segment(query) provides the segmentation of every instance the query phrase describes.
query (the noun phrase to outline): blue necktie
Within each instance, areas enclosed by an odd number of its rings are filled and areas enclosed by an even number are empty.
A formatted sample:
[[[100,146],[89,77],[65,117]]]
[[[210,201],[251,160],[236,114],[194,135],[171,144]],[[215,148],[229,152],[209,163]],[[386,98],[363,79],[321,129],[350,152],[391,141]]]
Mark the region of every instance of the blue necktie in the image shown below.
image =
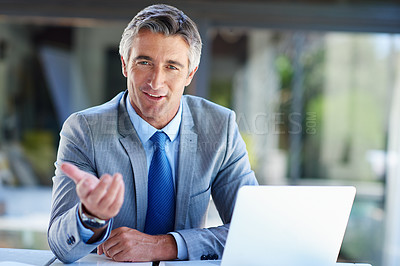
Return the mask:
[[[158,131],[149,139],[153,142],[154,148],[154,152],[149,170],[148,181],[148,204],[145,227],[145,233],[153,235],[160,234],[164,234],[174,230],[175,214],[175,197],[173,179],[170,165],[165,152],[165,143],[167,136],[164,132]]]

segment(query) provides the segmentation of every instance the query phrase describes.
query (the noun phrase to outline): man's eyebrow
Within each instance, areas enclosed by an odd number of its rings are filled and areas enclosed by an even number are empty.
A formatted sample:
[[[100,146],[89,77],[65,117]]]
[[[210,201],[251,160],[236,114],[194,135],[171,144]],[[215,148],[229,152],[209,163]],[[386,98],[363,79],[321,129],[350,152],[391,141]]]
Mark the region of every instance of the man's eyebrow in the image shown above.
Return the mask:
[[[134,61],[139,60],[145,60],[152,61],[152,58],[150,56],[140,55],[138,56],[133,59]]]

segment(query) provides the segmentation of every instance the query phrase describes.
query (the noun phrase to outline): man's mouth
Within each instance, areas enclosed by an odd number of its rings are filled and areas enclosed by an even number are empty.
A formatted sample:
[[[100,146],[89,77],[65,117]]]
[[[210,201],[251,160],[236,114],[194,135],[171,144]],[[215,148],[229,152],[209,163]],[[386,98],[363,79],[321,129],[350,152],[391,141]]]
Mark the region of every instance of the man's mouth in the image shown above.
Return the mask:
[[[159,95],[156,95],[148,93],[147,94],[149,95],[156,98],[160,98],[163,96]]]

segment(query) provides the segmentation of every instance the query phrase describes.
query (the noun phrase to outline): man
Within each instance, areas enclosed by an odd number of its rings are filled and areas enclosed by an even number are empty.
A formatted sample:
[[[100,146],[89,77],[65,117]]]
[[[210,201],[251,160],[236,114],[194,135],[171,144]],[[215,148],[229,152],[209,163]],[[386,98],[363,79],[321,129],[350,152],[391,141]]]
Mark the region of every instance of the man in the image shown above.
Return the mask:
[[[258,185],[250,166],[245,145],[239,133],[233,112],[203,99],[191,96],[183,96],[184,88],[189,85],[198,67],[201,51],[201,39],[195,24],[181,11],[168,5],[153,5],[139,12],[124,31],[120,44],[120,50],[123,74],[127,79],[127,92],[123,92],[105,104],[71,115],[62,128],[54,178],[52,210],[48,233],[48,241],[52,250],[61,261],[68,263],[83,257],[97,247],[98,254],[104,254],[116,261],[152,261],[182,259],[196,260],[221,258],[238,189],[244,185]],[[204,228],[209,202],[212,196],[224,225],[213,228]]]

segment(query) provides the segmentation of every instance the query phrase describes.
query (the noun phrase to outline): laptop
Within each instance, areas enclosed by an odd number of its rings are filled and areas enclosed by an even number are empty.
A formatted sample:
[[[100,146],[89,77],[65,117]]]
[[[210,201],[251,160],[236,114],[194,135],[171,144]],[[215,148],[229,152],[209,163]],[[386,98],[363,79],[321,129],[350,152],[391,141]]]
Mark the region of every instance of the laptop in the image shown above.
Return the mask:
[[[355,196],[356,188],[349,186],[244,186],[239,190],[223,255],[221,261],[210,261],[162,262],[159,266],[210,265],[233,266],[253,265],[294,266],[322,266],[355,265],[344,263],[336,263]],[[360,266],[369,264],[355,264]]]

